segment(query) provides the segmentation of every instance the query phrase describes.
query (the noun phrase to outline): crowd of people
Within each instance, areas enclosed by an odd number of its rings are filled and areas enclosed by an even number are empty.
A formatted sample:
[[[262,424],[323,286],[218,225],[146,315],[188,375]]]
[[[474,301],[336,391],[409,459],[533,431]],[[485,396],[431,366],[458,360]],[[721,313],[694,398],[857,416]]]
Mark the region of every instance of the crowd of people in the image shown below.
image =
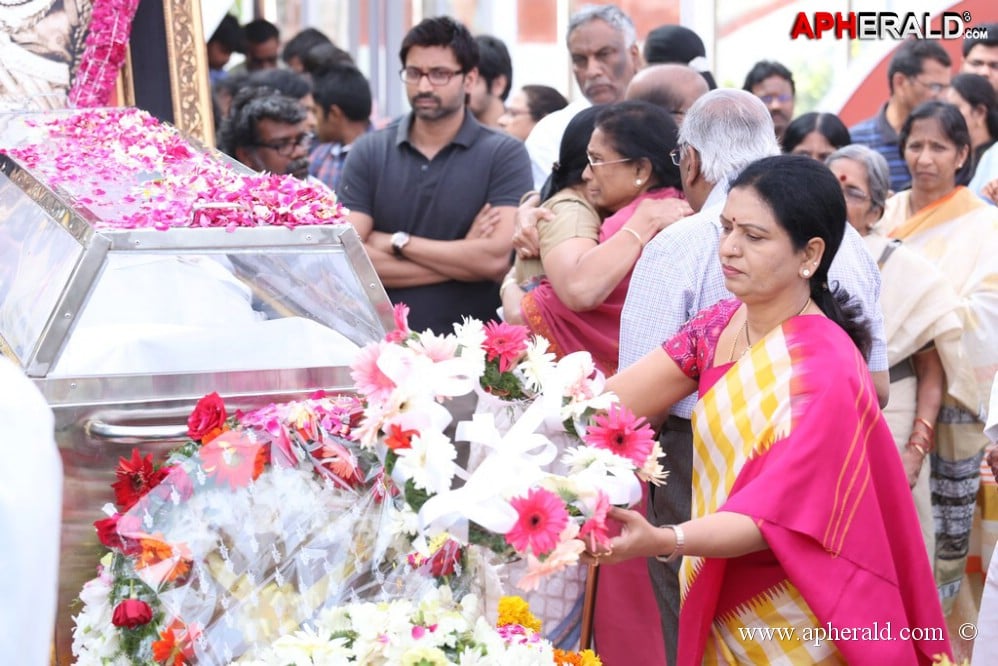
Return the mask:
[[[658,426],[669,483],[648,489],[639,511],[611,510],[622,530],[608,549],[591,543],[585,559],[602,567],[595,622],[595,645],[606,664],[643,663],[931,663],[934,655],[952,653],[945,623],[963,581],[985,446],[984,424],[998,359],[998,24],[989,24],[964,41],[959,64],[935,40],[904,40],[887,66],[889,96],[876,115],[851,127],[826,111],[796,115],[794,74],[780,62],[760,61],[749,69],[741,90],[716,88],[700,37],[680,25],[660,26],[640,39],[630,18],[613,4],[580,8],[569,20],[565,42],[581,97],[571,102],[551,87],[527,84],[515,89],[509,48],[493,35],[474,36],[451,17],[426,18],[404,35],[398,71],[412,110],[377,128],[368,81],[343,50],[312,28],[281,45],[278,28],[260,19],[241,27],[230,16],[207,42],[222,149],[250,168],[317,179],[337,192],[391,300],[408,304],[412,328],[444,333],[465,316],[522,323],[548,339],[555,355],[588,350],[626,406]],[[927,629],[887,641],[805,641],[807,627],[861,628],[878,625]],[[222,70],[233,51],[246,54],[241,68]],[[794,629],[780,634],[742,631],[747,627]]]

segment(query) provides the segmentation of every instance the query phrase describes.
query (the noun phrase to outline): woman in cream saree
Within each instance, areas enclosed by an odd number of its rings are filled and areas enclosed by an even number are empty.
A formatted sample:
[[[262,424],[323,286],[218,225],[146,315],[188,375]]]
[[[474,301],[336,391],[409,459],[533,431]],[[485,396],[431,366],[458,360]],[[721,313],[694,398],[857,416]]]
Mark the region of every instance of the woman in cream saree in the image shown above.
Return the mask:
[[[882,224],[889,236],[904,241],[905,246],[918,251],[940,269],[960,297],[960,312],[964,327],[963,346],[973,373],[974,394],[968,408],[950,396],[944,398],[936,429],[936,446],[932,461],[932,486],[937,527],[935,573],[945,609],[950,610],[959,590],[965,569],[976,496],[980,483],[980,462],[987,441],[982,432],[987,412],[985,403],[998,365],[998,211],[955,182],[956,174],[969,152],[969,136],[964,119],[955,106],[932,101],[917,108],[902,127],[900,142],[913,177],[912,188],[889,199]]]

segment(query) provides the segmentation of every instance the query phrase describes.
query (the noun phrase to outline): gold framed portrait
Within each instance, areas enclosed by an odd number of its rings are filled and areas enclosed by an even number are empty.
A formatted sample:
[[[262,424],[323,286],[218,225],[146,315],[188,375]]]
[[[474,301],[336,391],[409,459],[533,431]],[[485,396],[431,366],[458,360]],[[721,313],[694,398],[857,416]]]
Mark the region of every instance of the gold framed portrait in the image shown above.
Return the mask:
[[[142,108],[209,146],[214,146],[215,132],[200,0],[141,0],[132,27],[129,51],[119,78],[119,98],[123,104]]]

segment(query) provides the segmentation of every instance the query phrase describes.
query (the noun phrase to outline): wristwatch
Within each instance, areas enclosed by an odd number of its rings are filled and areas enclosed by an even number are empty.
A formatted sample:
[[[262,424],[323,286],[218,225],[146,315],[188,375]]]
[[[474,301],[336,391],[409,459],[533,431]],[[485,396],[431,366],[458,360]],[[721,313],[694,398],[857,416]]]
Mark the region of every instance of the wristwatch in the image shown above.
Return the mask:
[[[391,238],[391,242],[393,253],[396,258],[404,258],[403,250],[410,240],[410,234],[403,231],[398,231],[393,234]]]

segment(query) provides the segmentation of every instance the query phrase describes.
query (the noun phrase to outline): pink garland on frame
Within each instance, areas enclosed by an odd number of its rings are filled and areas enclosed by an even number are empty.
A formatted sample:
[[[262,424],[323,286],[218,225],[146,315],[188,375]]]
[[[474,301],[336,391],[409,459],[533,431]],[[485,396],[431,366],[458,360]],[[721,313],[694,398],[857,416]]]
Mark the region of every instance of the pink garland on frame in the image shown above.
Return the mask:
[[[132,22],[138,6],[138,0],[93,0],[93,8],[84,50],[69,95],[70,104],[79,108],[90,108],[108,105],[118,73],[126,57]]]

